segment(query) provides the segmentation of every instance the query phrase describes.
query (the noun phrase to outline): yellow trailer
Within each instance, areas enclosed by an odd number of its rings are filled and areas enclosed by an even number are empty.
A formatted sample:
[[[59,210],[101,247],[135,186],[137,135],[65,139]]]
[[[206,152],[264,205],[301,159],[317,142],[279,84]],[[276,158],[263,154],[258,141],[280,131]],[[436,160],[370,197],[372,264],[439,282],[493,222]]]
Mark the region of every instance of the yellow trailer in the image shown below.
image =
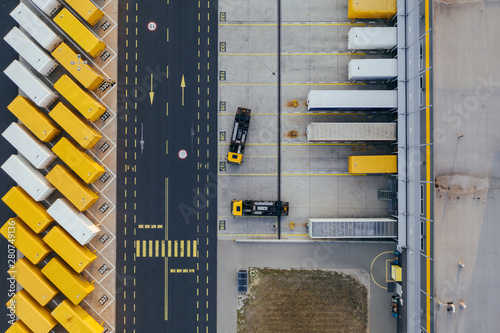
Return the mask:
[[[106,45],[103,41],[90,30],[77,18],[72,14],[64,7],[52,20],[63,30],[78,44],[89,54],[93,57],[96,57],[99,53],[105,49]]]
[[[103,137],[88,124],[75,114],[60,101],[52,110],[49,114],[67,133],[85,149],[90,149]]]
[[[34,265],[26,258],[22,258],[17,261],[13,267],[8,270],[9,275],[15,278],[18,283],[42,306],[46,306],[60,291],[43,275],[38,267]]]
[[[54,123],[29,100],[26,97],[18,96],[6,107],[42,142],[49,142],[61,132]]]
[[[40,203],[36,201],[19,186],[14,186],[3,196],[2,201],[10,208],[37,234],[46,230],[55,220],[46,212],[46,208]]]
[[[87,119],[94,121],[98,120],[100,116],[102,116],[106,110],[106,109],[103,105],[99,103],[85,91],[80,87],[68,76],[65,74],[54,84],[54,88],[67,100]]]
[[[77,305],[91,292],[95,289],[95,287],[72,269],[70,266],[65,263],[63,259],[59,257],[55,257],[48,262],[41,270],[42,273],[62,292],[73,304]]]
[[[69,140],[63,137],[61,140],[52,147],[52,151],[65,163],[86,183],[92,183],[98,179],[105,171],[103,167],[96,162],[86,153],[81,150]]]
[[[52,315],[68,332],[93,333],[102,333],[104,329],[101,325],[86,312],[81,306],[72,304],[68,300],[64,300],[52,311]]]
[[[104,82],[104,78],[102,77],[88,65],[65,43],[61,43],[52,53],[52,56],[74,77],[86,88],[90,90],[94,90],[98,87]]]
[[[46,175],[46,179],[58,190],[80,211],[84,211],[91,207],[98,199],[98,195],[89,188],[66,168],[61,165],[57,165]]]
[[[93,26],[105,15],[94,3],[89,0],[66,0],[66,3],[72,7],[86,22]]]
[[[397,173],[397,155],[374,155],[370,156],[348,156],[348,172],[351,174],[362,174],[385,173]]]
[[[16,320],[14,324],[10,325],[10,326],[5,333],[32,333],[32,331],[20,320]]]
[[[39,304],[30,296],[26,290],[22,289],[13,296],[6,304],[8,308],[13,310],[18,317],[35,333],[48,333],[59,323],[51,316],[50,312]]]
[[[92,263],[96,260],[97,256],[86,247],[81,245],[62,228],[58,226],[54,226],[46,235],[42,240],[48,245],[77,272],[80,273]]]
[[[356,19],[389,19],[396,15],[397,11],[397,0],[348,0],[348,18],[353,20]]]
[[[51,251],[51,248],[38,236],[19,218],[15,217],[8,220],[0,229],[0,233],[26,257],[35,265],[43,261]]]

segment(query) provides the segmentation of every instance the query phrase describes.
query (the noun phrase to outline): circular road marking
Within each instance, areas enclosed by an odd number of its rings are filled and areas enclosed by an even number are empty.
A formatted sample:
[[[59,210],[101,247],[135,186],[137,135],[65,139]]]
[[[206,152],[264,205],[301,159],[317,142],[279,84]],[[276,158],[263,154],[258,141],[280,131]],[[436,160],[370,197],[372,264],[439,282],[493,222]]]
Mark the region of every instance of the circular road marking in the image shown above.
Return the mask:
[[[370,274],[371,278],[376,285],[383,289],[387,289],[387,287],[384,287],[381,285],[374,279],[373,274],[373,265],[376,260],[381,256],[385,254],[394,253],[394,251],[386,251],[377,255],[373,260],[370,267]]]
[[[180,150],[178,153],[179,158],[181,159],[185,159],[187,157],[187,153],[186,150]]]
[[[157,24],[154,22],[149,22],[147,28],[148,26],[148,30],[151,31],[155,31],[157,27]]]

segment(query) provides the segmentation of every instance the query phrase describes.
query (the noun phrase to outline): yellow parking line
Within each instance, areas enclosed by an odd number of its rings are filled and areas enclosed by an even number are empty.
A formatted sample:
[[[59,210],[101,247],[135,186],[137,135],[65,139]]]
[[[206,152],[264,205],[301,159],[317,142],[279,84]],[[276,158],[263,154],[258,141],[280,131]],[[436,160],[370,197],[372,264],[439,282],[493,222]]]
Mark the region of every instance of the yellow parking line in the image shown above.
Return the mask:
[[[193,257],[197,257],[197,241],[195,240],[193,240]]]
[[[171,257],[172,255],[172,243],[171,245],[172,241],[170,240],[168,240],[168,257]]]
[[[136,257],[140,257],[140,241],[136,240],[138,241],[135,241],[136,253]]]
[[[178,242],[176,239],[174,242],[174,257],[177,257],[178,255]]]
[[[149,240],[149,257],[152,257],[153,255],[153,241],[151,240]]]
[[[147,248],[146,244],[146,240],[143,240],[142,243],[142,256],[145,257],[146,257],[146,248]]]
[[[184,240],[181,240],[180,243],[180,257],[184,257]]]
[[[159,244],[159,240],[155,240],[155,257],[159,257],[159,248],[160,248]]]
[[[165,257],[165,240],[162,240],[161,247],[161,257]]]
[[[187,240],[187,246],[186,244],[187,252],[187,257],[190,257],[191,255],[191,241],[189,240]]]

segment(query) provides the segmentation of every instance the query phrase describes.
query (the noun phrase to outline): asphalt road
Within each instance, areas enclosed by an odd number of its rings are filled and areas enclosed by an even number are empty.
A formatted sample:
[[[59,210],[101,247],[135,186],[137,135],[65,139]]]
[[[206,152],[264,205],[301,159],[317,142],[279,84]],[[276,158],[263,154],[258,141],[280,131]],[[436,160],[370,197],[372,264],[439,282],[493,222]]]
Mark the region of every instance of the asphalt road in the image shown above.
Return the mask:
[[[150,1],[120,2],[119,15],[118,133],[117,256],[117,332],[216,332],[216,237],[217,87],[217,5],[215,1]],[[188,156],[183,159],[179,157],[180,150],[185,150]]]

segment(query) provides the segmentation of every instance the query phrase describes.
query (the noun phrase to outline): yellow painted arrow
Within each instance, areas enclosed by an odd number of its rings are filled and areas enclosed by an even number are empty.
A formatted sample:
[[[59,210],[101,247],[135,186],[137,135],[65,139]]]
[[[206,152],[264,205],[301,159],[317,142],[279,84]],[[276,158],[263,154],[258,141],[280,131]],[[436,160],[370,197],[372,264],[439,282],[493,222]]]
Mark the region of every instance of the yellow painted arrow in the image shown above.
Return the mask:
[[[182,106],[184,106],[184,89],[186,86],[185,82],[185,78],[183,74],[181,82],[182,94]]]
[[[150,97],[151,105],[153,104],[154,95],[153,88],[153,74],[151,74],[151,92],[149,93]]]

